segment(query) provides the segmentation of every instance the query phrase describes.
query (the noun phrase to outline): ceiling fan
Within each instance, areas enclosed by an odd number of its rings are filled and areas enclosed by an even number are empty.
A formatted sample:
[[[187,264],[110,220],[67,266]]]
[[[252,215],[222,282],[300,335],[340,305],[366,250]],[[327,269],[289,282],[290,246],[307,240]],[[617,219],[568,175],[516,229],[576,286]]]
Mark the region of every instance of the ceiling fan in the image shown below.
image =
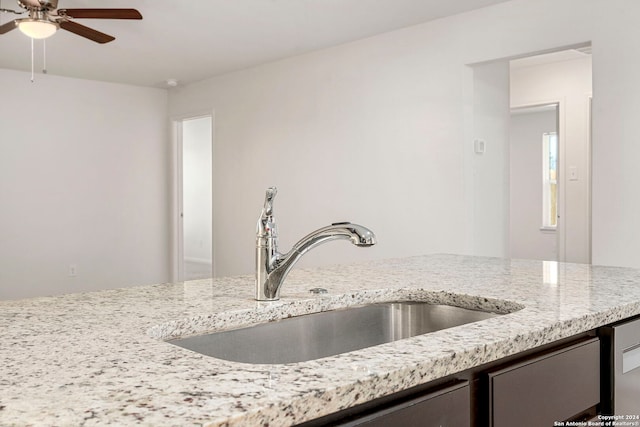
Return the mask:
[[[7,9],[0,9],[0,11],[18,14],[29,13],[28,17],[16,19],[0,26],[0,35],[17,28],[30,37],[35,38],[46,38],[52,35],[60,28],[102,44],[114,41],[115,37],[109,35],[77,23],[73,19],[129,19],[140,20],[143,16],[135,9],[99,9],[93,8],[57,9],[58,0],[18,0],[18,5],[25,10],[19,11]]]

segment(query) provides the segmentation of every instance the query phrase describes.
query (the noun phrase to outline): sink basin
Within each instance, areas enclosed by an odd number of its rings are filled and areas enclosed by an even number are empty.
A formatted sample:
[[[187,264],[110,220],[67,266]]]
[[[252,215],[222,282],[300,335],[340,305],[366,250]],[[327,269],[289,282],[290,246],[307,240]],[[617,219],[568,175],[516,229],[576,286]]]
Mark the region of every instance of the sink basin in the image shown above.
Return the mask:
[[[199,353],[230,361],[259,364],[280,364],[307,361],[344,353],[469,323],[487,319],[500,315],[495,313],[473,310],[447,305],[413,302],[390,302],[335,310],[294,317],[243,328],[172,340],[167,342]]]

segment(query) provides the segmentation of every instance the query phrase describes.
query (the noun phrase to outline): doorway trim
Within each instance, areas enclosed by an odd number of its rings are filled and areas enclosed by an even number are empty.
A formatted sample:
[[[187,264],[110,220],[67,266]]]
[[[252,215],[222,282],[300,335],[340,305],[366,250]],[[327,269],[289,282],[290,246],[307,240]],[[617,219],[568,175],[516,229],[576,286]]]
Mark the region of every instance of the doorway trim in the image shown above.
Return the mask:
[[[170,208],[171,232],[171,282],[184,282],[184,210],[183,187],[183,121],[209,117],[211,121],[211,138],[212,156],[211,160],[212,166],[214,161],[215,121],[215,112],[211,110],[204,110],[199,112],[171,117],[171,204]],[[212,275],[215,275],[215,248],[212,235],[212,257],[211,261]],[[212,223],[214,214],[214,198],[212,193]]]

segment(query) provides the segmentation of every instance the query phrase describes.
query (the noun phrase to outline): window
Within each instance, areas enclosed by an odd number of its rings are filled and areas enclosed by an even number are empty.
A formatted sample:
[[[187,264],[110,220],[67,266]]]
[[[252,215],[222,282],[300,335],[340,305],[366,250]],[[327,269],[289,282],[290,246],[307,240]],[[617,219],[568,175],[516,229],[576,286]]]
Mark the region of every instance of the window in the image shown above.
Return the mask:
[[[555,229],[557,226],[557,178],[558,140],[556,132],[543,133],[542,165],[543,163],[543,219],[542,228]]]

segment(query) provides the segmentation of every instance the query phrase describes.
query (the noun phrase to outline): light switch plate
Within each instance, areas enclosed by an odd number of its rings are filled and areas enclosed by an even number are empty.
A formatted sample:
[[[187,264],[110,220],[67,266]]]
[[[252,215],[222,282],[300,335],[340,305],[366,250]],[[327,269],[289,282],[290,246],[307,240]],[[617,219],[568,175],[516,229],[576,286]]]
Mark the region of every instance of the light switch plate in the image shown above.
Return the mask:
[[[569,169],[569,180],[573,181],[577,181],[578,179],[578,174],[577,167],[575,166],[570,166]]]

